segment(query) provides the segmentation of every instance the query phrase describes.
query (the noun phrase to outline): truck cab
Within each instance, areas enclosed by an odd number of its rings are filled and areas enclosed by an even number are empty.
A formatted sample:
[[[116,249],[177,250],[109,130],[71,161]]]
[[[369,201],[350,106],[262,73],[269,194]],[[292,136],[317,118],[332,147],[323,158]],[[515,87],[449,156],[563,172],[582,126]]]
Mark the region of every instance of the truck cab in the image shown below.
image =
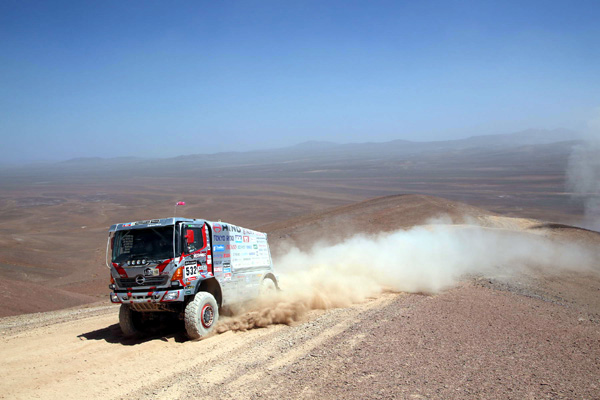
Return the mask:
[[[119,318],[121,329],[126,336],[138,335],[162,313],[170,313],[185,321],[187,335],[192,339],[202,338],[211,332],[218,320],[220,307],[251,300],[257,297],[263,288],[277,288],[277,281],[272,262],[266,234],[227,223],[185,218],[164,218],[116,224],[110,227],[107,248],[107,264],[111,272],[110,294],[111,302],[121,304]]]

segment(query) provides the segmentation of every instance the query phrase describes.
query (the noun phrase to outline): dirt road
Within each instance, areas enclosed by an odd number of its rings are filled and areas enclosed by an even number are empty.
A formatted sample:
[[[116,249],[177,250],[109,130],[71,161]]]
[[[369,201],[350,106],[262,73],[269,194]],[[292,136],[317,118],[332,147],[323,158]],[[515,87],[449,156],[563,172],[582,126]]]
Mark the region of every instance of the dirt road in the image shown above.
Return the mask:
[[[573,303],[562,303],[509,290],[469,282],[435,296],[387,293],[351,307],[322,311],[311,311],[304,320],[292,326],[279,325],[243,332],[228,332],[197,342],[187,341],[181,333],[167,333],[140,341],[129,341],[122,338],[117,324],[117,307],[105,306],[1,319],[0,327],[3,333],[0,351],[0,397],[14,399],[125,398],[129,399],[242,398],[357,398],[598,398],[600,394],[600,327],[594,315],[586,314]]]

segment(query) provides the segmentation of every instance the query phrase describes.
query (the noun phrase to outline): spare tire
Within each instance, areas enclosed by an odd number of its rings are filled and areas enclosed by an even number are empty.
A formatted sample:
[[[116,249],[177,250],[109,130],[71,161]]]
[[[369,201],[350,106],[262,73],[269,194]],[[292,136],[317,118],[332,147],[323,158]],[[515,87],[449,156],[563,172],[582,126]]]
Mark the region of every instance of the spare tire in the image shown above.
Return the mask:
[[[208,335],[214,328],[218,320],[219,316],[218,304],[214,296],[210,292],[199,291],[191,302],[185,307],[185,328],[188,337],[193,340],[200,339]]]

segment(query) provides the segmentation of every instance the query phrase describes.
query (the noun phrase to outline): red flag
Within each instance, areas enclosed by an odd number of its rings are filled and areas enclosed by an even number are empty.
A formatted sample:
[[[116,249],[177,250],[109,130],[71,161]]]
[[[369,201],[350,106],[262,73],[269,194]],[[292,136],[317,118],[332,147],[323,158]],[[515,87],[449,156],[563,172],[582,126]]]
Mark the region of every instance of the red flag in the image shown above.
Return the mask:
[[[176,206],[182,206],[186,204],[184,201],[180,201],[176,203]]]

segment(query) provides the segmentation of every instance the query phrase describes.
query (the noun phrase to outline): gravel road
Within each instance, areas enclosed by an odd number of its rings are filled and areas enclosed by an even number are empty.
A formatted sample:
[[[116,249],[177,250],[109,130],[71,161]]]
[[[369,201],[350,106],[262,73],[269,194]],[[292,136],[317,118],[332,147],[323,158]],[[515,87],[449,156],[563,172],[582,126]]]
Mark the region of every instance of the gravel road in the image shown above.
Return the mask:
[[[187,341],[181,332],[167,332],[139,341],[122,339],[118,326],[118,307],[103,306],[0,319],[3,335],[0,351],[1,397],[9,399],[58,398],[173,399],[202,398],[229,399],[311,398],[332,399],[437,398],[443,399],[486,398],[600,398],[600,324],[585,312],[585,307],[567,299],[561,303],[494,286],[469,281],[435,296],[388,293],[347,308],[311,312],[294,326],[276,325],[244,332],[226,332],[198,342]]]

